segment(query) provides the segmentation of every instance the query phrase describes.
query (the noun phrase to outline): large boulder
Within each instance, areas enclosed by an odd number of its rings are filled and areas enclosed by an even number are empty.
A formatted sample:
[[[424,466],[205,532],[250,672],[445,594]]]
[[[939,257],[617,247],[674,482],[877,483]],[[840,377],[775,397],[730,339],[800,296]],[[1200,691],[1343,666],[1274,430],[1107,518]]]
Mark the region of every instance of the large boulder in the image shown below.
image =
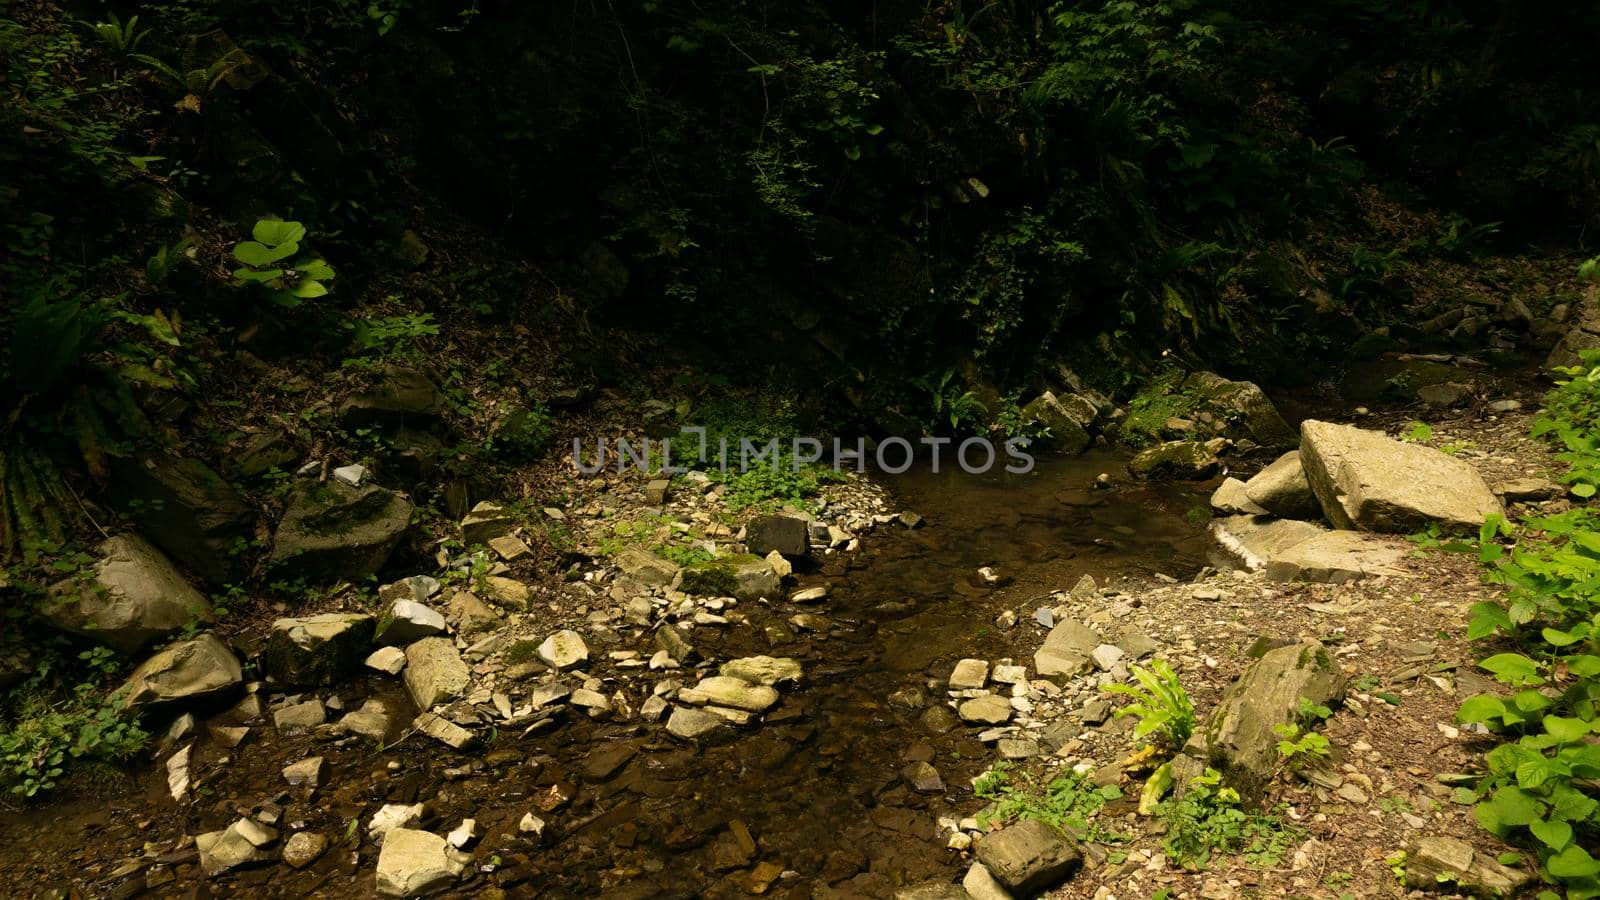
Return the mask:
[[[1022,408],[1021,415],[1025,423],[1045,426],[1049,432],[1037,441],[1046,448],[1072,454],[1080,453],[1089,446],[1093,438],[1092,431],[1100,411],[1093,401],[1077,394],[1058,395],[1048,390]]]
[[[1210,428],[1211,433],[1237,440],[1247,438],[1262,446],[1274,448],[1290,448],[1297,443],[1296,433],[1258,386],[1251,382],[1233,381],[1211,372],[1195,372],[1185,378],[1182,385],[1184,391],[1196,398],[1196,404],[1201,415],[1208,415],[1216,421]]]
[[[445,410],[446,399],[436,385],[426,376],[414,370],[390,366],[379,372],[376,380],[371,386],[348,397],[339,408],[340,423],[347,428],[371,425],[397,428],[401,426],[426,426],[438,420]]]
[[[125,705],[135,708],[176,701],[195,701],[212,699],[236,689],[243,681],[240,662],[220,639],[209,633],[192,640],[175,643],[159,651],[137,667],[123,687]]]
[[[1289,519],[1319,519],[1322,514],[1321,505],[1306,476],[1298,451],[1290,451],[1263,469],[1245,483],[1244,488],[1249,500],[1270,514]]]
[[[628,579],[648,587],[663,587],[669,585],[677,577],[680,566],[638,547],[628,547],[616,554],[614,562]]]
[[[1302,701],[1319,706],[1335,706],[1343,700],[1346,680],[1337,662],[1320,642],[1308,641],[1270,650],[1254,663],[1225,691],[1203,734],[1211,765],[1221,771],[1231,784],[1254,797],[1272,779],[1280,763],[1277,727],[1298,722]]]
[[[1377,432],[1308,419],[1302,426],[1301,461],[1307,478],[1328,520],[1337,528],[1409,534],[1436,522],[1448,528],[1477,529],[1490,515],[1503,514],[1504,508],[1474,467],[1432,448],[1393,440]]]
[[[1025,819],[1000,830],[983,835],[976,842],[974,851],[977,858],[995,879],[1011,894],[1018,897],[1033,897],[1052,889],[1073,877],[1082,865],[1083,855],[1076,845],[1053,827],[1037,819]]]
[[[136,520],[142,533],[171,557],[211,585],[235,582],[244,570],[239,550],[253,537],[254,515],[239,493],[210,468],[198,460],[172,457],[144,457],[121,460],[115,464],[110,496]]]
[[[358,580],[373,575],[382,567],[410,524],[413,505],[402,495],[374,486],[356,488],[337,481],[321,484],[303,479],[292,490],[286,511],[277,528],[269,562],[273,569],[289,569],[310,580],[340,579]]]
[[[1247,571],[1260,571],[1286,550],[1302,542],[1327,533],[1327,529],[1314,523],[1288,519],[1275,519],[1264,516],[1239,515],[1214,520],[1210,527],[1211,534],[1225,552]]]
[[[1400,564],[1407,550],[1375,536],[1348,531],[1331,531],[1317,524],[1297,520],[1241,515],[1215,520],[1211,526],[1211,534],[1226,553],[1248,571],[1265,571],[1272,580],[1340,583],[1374,576],[1403,574]]]
[[[783,515],[769,515],[759,517],[751,521],[747,526],[745,543],[752,554],[764,557],[775,551],[788,559],[797,559],[810,556],[809,522],[798,517]]]
[[[275,621],[261,659],[263,672],[279,684],[291,686],[324,686],[336,684],[361,667],[372,645],[376,623],[374,616],[358,613],[329,613],[309,617],[283,618]]]
[[[105,541],[99,549],[101,559],[95,564],[92,581],[84,582],[69,578],[54,588],[56,599],[45,608],[45,617],[58,628],[91,638],[127,654],[139,651],[152,642],[176,632],[194,622],[212,622],[212,607],[206,598],[191,586],[162,553],[136,534],[119,534]]]

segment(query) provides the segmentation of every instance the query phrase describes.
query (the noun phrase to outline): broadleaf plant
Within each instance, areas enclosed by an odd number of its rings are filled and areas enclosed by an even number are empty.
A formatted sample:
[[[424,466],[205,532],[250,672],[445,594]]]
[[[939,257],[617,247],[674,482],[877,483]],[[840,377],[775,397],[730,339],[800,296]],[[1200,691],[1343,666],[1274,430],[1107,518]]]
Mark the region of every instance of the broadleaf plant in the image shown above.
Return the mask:
[[[259,285],[271,301],[286,308],[296,307],[305,300],[326,296],[329,292],[327,284],[336,274],[326,261],[318,257],[303,256],[286,263],[299,253],[307,232],[305,226],[298,222],[262,218],[252,228],[252,239],[235,244],[232,257],[243,265],[232,272],[237,283]]]

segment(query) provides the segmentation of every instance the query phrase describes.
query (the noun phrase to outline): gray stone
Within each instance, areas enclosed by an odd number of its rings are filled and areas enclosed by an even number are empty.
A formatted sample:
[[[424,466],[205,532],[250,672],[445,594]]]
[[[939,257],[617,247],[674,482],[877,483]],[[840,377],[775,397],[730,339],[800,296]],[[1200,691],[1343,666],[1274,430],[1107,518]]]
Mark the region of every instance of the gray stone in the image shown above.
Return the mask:
[[[377,863],[376,888],[380,895],[390,897],[417,897],[448,888],[464,870],[466,861],[443,838],[428,832],[409,828],[394,828],[385,835]]]
[[[663,587],[672,583],[680,571],[680,567],[643,549],[629,547],[617,553],[613,561],[628,578],[639,584],[652,587]]]
[[[461,750],[475,743],[476,737],[472,732],[432,712],[423,712],[413,720],[413,726],[421,733],[440,741],[453,749]]]
[[[313,757],[285,766],[282,770],[282,774],[286,781],[291,787],[314,788],[319,786],[324,767],[324,757]]]
[[[671,659],[681,664],[686,662],[695,656],[695,649],[681,629],[671,624],[662,624],[657,630],[654,638],[656,646],[666,653]]]
[[[195,639],[172,644],[150,657],[131,674],[124,686],[124,701],[130,707],[141,707],[160,703],[209,699],[232,691],[242,684],[242,671],[239,661],[223,642],[213,634],[208,633]]]
[[[829,595],[829,588],[824,585],[816,585],[795,591],[789,596],[790,602],[803,604],[819,602],[827,599]]]
[[[439,418],[445,410],[445,398],[436,385],[422,372],[396,365],[387,365],[376,373],[374,382],[368,387],[347,397],[339,407],[339,422],[347,428],[375,425],[387,428],[412,427],[426,427]]]
[[[669,717],[666,726],[668,733],[680,739],[691,741],[704,741],[731,732],[731,727],[727,720],[715,714],[696,708],[679,706],[675,708]]]
[[[653,507],[659,507],[665,504],[670,488],[670,479],[653,479],[646,484],[645,489],[646,504]]]
[[[294,834],[285,843],[282,853],[283,862],[294,869],[303,869],[317,860],[327,848],[328,842],[326,837],[319,833],[306,831]]]
[[[490,501],[483,501],[476,504],[460,522],[463,543],[470,547],[489,544],[492,539],[507,535],[516,527],[516,521],[511,512],[501,505]]]
[[[681,690],[678,695],[679,701],[699,705],[707,704],[752,712],[763,712],[777,703],[779,699],[778,691],[770,687],[751,683],[741,678],[718,675],[702,679],[694,688]]]
[[[1052,889],[1073,877],[1082,865],[1082,854],[1072,842],[1046,823],[1035,819],[1026,819],[995,832],[988,833],[977,839],[974,849],[976,857],[1003,887],[1012,894],[1031,897]]]
[[[1472,396],[1472,385],[1455,382],[1442,382],[1418,387],[1415,394],[1425,405],[1437,408],[1447,408],[1462,404]]]
[[[967,658],[957,662],[948,680],[948,685],[951,690],[981,689],[988,683],[989,666],[987,660]]]
[[[1378,433],[1347,426],[1309,420],[1302,424],[1301,462],[1328,520],[1340,528],[1399,533],[1412,533],[1435,523],[1454,528],[1477,529],[1488,517],[1505,511],[1476,470],[1465,462],[1428,447],[1394,441]]]
[[[901,772],[902,777],[913,790],[926,793],[938,793],[943,791],[945,786],[939,773],[931,764],[925,761],[919,761],[907,765]]]
[[[386,742],[392,726],[392,714],[387,703],[379,698],[370,698],[358,709],[346,714],[337,724],[337,728],[342,731],[360,735],[381,743]]]
[[[503,614],[494,609],[470,592],[463,590],[457,590],[452,594],[447,606],[447,610],[456,627],[458,633],[465,637],[496,627],[503,618]]]
[[[1315,705],[1334,707],[1344,698],[1345,678],[1335,660],[1320,642],[1309,641],[1271,650],[1247,668],[1237,681],[1225,690],[1204,731],[1211,764],[1229,778],[1229,783],[1248,795],[1256,796],[1277,772],[1281,759],[1276,747],[1280,737],[1274,729],[1298,721],[1298,711],[1303,700]]]
[[[1272,519],[1264,517],[1236,516],[1213,521],[1209,532],[1224,551],[1248,571],[1260,571],[1284,551],[1302,542],[1328,533],[1327,529],[1313,523],[1287,519]]]
[[[281,732],[303,731],[327,722],[326,709],[320,699],[312,698],[303,702],[284,705],[274,712],[274,727]]]
[[[210,623],[213,619],[211,605],[201,593],[192,587],[160,551],[137,535],[129,533],[113,536],[101,545],[91,581],[84,582],[74,579],[63,580],[52,588],[53,598],[42,607],[45,617],[57,628],[95,640],[124,653],[133,653],[194,623]]]
[[[963,894],[960,900],[1013,900],[1013,895],[1002,886],[982,863],[974,861],[970,866],[962,881]]]
[[[724,596],[731,595],[742,601],[752,601],[779,596],[780,580],[769,564],[761,557],[748,554],[740,554],[711,560],[691,566],[683,570],[680,588],[686,593],[698,595]]]
[[[1002,724],[1010,720],[1013,712],[1012,706],[1005,698],[990,694],[967,700],[959,704],[958,715],[964,722],[992,725]]]
[[[967,892],[959,885],[941,881],[929,881],[900,888],[893,894],[894,900],[969,900]],[[848,886],[853,882],[847,881],[840,886]]]
[[[1492,490],[1507,502],[1534,502],[1555,499],[1566,493],[1566,489],[1560,485],[1542,478],[1527,477],[1508,480],[1496,484]]]
[[[1338,531],[1318,535],[1284,549],[1270,559],[1265,568],[1266,577],[1276,581],[1330,583],[1341,583],[1377,576],[1396,576],[1405,574],[1400,564],[1408,553],[1407,549],[1370,536],[1354,532]]]
[[[1083,397],[1069,394],[1060,396],[1047,390],[1021,409],[1023,422],[1047,426],[1048,432],[1039,442],[1052,450],[1076,455],[1086,449],[1092,441],[1092,429],[1098,416],[1098,410],[1092,402]]]
[[[721,675],[737,678],[754,685],[773,686],[786,683],[798,683],[803,675],[801,664],[792,658],[776,658],[764,655],[735,659],[723,664],[719,670]]]
[[[1040,755],[1040,745],[1032,739],[1002,738],[997,743],[996,748],[1002,758],[1009,760],[1019,760],[1032,758]]]
[[[1034,656],[1034,667],[1038,677],[1060,683],[1084,673],[1092,666],[1092,652],[1101,642],[1100,635],[1076,620],[1063,620],[1050,631],[1043,644]]]
[[[381,568],[410,525],[412,503],[399,494],[376,486],[353,488],[337,481],[324,484],[300,479],[291,490],[285,514],[278,525],[268,563],[271,568],[311,580],[340,579],[358,580],[371,576]]]
[[[263,864],[271,861],[274,855],[264,847],[276,838],[276,831],[242,817],[227,829],[197,835],[195,840],[201,868],[210,878],[238,868]]]
[[[537,652],[540,659],[549,666],[557,670],[563,670],[580,666],[589,660],[589,650],[582,636],[573,630],[561,630],[550,635],[539,646]]]
[[[1224,515],[1259,515],[1268,512],[1249,497],[1245,483],[1236,478],[1229,477],[1214,491],[1210,498],[1210,505],[1213,510]]]
[[[426,711],[439,704],[455,700],[464,694],[470,683],[470,671],[458,653],[453,642],[445,637],[424,638],[412,644],[406,650],[407,664],[403,678],[414,704],[419,710]]]
[[[376,636],[380,643],[388,645],[405,645],[425,637],[446,634],[448,627],[445,618],[438,612],[416,601],[401,599],[394,602],[380,620]]]
[[[1496,859],[1478,852],[1467,842],[1452,837],[1437,836],[1422,838],[1406,852],[1404,879],[1407,887],[1417,890],[1466,894],[1477,897],[1509,897],[1517,894],[1533,882],[1533,873],[1525,868],[1514,868],[1503,865]]]
[[[1267,512],[1280,518],[1313,520],[1322,517],[1321,505],[1306,476],[1298,451],[1289,451],[1260,471],[1244,485],[1247,498]]]
[[[389,646],[380,648],[369,655],[364,661],[366,666],[375,670],[391,675],[397,675],[405,668],[406,658],[404,650],[398,647]]]
[[[263,672],[279,684],[294,686],[334,685],[359,669],[369,652],[376,623],[372,615],[357,613],[329,613],[307,617],[278,619],[274,622],[261,662]]]
[[[171,558],[208,583],[217,585],[238,581],[243,572],[244,558],[235,551],[239,545],[253,537],[256,515],[240,494],[214,471],[198,460],[164,456],[114,459],[110,493],[113,500],[129,510],[143,534]]]
[[[1250,382],[1232,381],[1210,372],[1195,372],[1186,377],[1183,383],[1184,390],[1198,397],[1200,408],[1211,413],[1222,424],[1220,435],[1237,440],[1247,438],[1264,447],[1275,448],[1290,448],[1296,445],[1296,433],[1258,386]]]
[[[745,543],[751,553],[763,557],[772,552],[777,552],[789,559],[801,559],[810,555],[809,527],[807,521],[798,517],[783,515],[769,515],[755,518],[747,526]]]
[[[332,474],[336,480],[352,488],[359,487],[366,476],[366,471],[365,467],[357,464],[353,464],[333,469]]]
[[[1124,651],[1119,647],[1108,644],[1101,644],[1092,651],[1091,657],[1095,667],[1102,671],[1108,672],[1115,668],[1123,659]]]

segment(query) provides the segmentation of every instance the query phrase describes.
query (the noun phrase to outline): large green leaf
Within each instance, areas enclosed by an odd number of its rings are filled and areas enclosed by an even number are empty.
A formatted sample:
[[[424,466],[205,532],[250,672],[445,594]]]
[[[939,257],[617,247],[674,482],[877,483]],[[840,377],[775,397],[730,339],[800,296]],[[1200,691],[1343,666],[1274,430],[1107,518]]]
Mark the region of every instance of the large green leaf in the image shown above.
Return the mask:
[[[1546,868],[1552,876],[1562,879],[1579,879],[1592,878],[1600,874],[1600,861],[1595,860],[1587,851],[1577,844],[1573,843],[1560,852],[1549,857],[1546,861]]]
[[[297,243],[305,237],[306,229],[300,222],[262,219],[257,222],[251,232],[254,240],[266,245],[275,246],[293,243]]]
[[[1530,831],[1542,842],[1553,850],[1558,851],[1567,846],[1572,841],[1573,829],[1569,823],[1562,821],[1539,820],[1529,824]]]
[[[1490,799],[1479,804],[1474,812],[1482,826],[1498,835],[1503,835],[1511,828],[1528,825],[1540,819],[1544,805],[1535,797],[1519,788],[1504,787],[1495,791]]]
[[[273,246],[253,241],[245,241],[236,245],[233,252],[234,258],[247,265],[257,267],[270,265],[286,258],[298,251],[298,244],[291,242],[281,245]]]
[[[1456,715],[1456,721],[1460,723],[1486,723],[1502,718],[1506,712],[1505,703],[1501,698],[1488,694],[1473,696],[1463,703]]]
[[[1556,741],[1563,743],[1571,743],[1585,738],[1592,731],[1590,723],[1579,719],[1551,715],[1544,718],[1542,723],[1547,734]]]
[[[1538,667],[1536,663],[1525,655],[1513,653],[1501,653],[1484,659],[1479,663],[1480,667],[1494,674],[1499,681],[1517,686],[1532,684],[1542,684],[1544,679],[1537,675]]]

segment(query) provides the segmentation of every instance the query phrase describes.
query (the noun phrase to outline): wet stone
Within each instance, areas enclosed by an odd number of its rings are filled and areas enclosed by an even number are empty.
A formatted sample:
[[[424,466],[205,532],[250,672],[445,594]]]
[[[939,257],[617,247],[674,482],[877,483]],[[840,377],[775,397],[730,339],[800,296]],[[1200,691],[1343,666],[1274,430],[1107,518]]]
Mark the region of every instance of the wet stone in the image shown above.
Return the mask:
[[[948,686],[952,690],[982,689],[988,681],[989,668],[987,660],[967,658],[957,662],[948,680]]]
[[[326,849],[328,841],[324,835],[312,832],[301,832],[293,835],[286,841],[282,853],[284,863],[295,869],[302,869],[316,861]]]
[[[1010,720],[1013,713],[1013,707],[1007,700],[995,695],[986,695],[981,697],[970,699],[960,704],[958,711],[960,717],[964,722],[993,725],[1002,724]]]
[[[975,852],[978,859],[1005,889],[1015,895],[1033,896],[1053,888],[1070,879],[1082,865],[1082,855],[1075,845],[1059,832],[1042,821],[1029,819],[985,835],[976,841]]]
[[[944,791],[944,784],[939,773],[928,761],[918,761],[907,765],[901,772],[902,777],[913,790],[926,793],[937,793]]]
[[[561,670],[577,667],[587,662],[589,658],[589,650],[582,636],[573,630],[562,630],[551,635],[538,647],[538,655],[541,660],[553,668]]]

